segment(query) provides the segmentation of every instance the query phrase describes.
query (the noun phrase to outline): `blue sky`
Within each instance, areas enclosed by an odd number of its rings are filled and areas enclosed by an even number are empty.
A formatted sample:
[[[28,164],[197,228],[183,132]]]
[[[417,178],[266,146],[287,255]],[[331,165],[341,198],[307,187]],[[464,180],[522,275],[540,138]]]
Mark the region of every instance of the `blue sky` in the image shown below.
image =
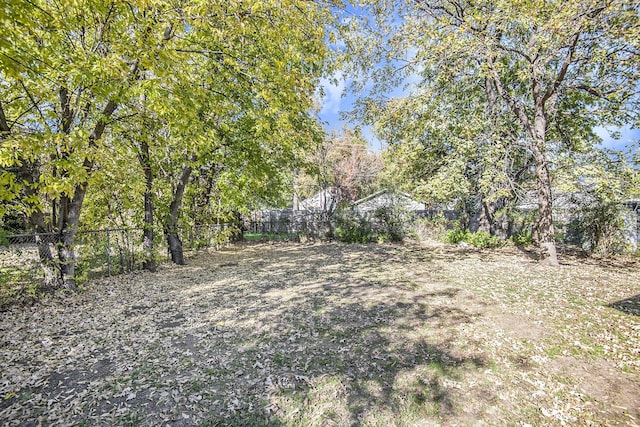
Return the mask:
[[[339,71],[332,79],[323,79],[321,83],[325,94],[319,114],[320,120],[324,122],[325,129],[328,131],[341,129],[344,125],[355,127],[359,123],[352,123],[341,119],[341,114],[351,110],[357,98],[352,92],[345,90],[349,83]],[[602,146],[610,149],[623,150],[633,147],[640,151],[640,129],[632,129],[628,127],[615,129],[596,128],[595,132],[602,140]],[[372,149],[378,152],[385,148],[385,143],[375,136],[371,128],[364,126],[362,128],[363,134]],[[343,18],[347,19],[351,16],[361,16],[368,13],[365,8],[355,6],[347,2],[347,7],[341,11]],[[402,96],[408,92],[399,88],[390,95],[395,96]],[[621,134],[619,139],[611,138],[610,131],[617,131]]]
[[[319,113],[320,120],[324,122],[325,129],[329,131],[341,129],[345,125],[352,128],[359,124],[350,122],[341,118],[341,114],[350,111],[357,98],[354,94],[345,90],[347,83],[341,73],[335,76],[338,84],[335,84],[328,79],[324,79],[321,83],[325,94],[320,112]],[[379,152],[384,148],[384,143],[375,137],[371,128],[364,126],[362,128],[363,134],[372,149]]]
[[[355,127],[358,123],[351,123],[340,118],[341,113],[350,111],[356,99],[355,95],[345,90],[348,83],[341,73],[334,76],[337,81],[332,83],[329,79],[324,79],[321,83],[325,94],[319,114],[320,119],[325,122],[324,126],[327,131],[341,129],[345,124],[350,127]],[[640,129],[631,129],[630,127],[618,128],[610,128],[610,130],[616,130],[620,132],[620,138],[616,140],[610,136],[610,132],[604,128],[596,128],[595,130],[599,137],[603,139],[602,146],[604,147],[618,150],[622,150],[632,147],[634,143],[637,151],[640,147]],[[367,127],[363,127],[363,134],[368,141],[371,148],[376,151],[381,151],[385,144],[374,136],[372,130]]]

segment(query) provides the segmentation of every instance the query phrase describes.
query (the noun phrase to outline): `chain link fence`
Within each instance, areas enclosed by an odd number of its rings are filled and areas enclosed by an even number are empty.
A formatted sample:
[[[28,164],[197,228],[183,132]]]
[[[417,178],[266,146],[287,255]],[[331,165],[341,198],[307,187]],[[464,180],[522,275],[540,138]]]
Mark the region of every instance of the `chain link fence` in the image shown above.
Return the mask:
[[[80,231],[76,235],[74,247],[77,261],[76,268],[76,279],[79,283],[91,279],[109,276],[142,269],[142,264],[144,260],[142,243],[143,239],[143,229],[104,229]],[[0,236],[0,308],[13,298],[36,294],[39,286],[44,282],[44,271],[41,265],[40,253],[50,254],[53,260],[59,259],[58,253],[62,236],[58,233],[31,233]],[[211,226],[195,227],[183,233],[185,241],[185,250],[207,247],[219,247],[230,233],[227,223]],[[164,237],[161,233],[156,233],[155,250],[158,262],[170,259]]]
[[[77,259],[76,276],[79,281],[116,274],[139,269],[142,263],[142,229],[108,229],[106,230],[94,230],[77,232],[75,243],[75,250]],[[2,292],[9,295],[24,293],[25,289],[29,293],[35,292],[38,286],[44,279],[40,261],[40,253],[50,254],[53,260],[57,260],[60,247],[61,237],[60,233],[39,233],[37,234],[20,234],[5,236],[4,245],[0,246],[0,282],[2,286]]]

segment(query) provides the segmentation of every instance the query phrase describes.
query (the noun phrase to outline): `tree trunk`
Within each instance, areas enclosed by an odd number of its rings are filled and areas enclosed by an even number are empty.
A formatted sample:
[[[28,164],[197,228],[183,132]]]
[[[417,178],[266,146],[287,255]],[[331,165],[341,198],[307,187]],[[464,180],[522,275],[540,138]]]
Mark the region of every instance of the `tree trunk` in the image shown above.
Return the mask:
[[[539,206],[537,220],[537,234],[540,251],[540,258],[543,263],[548,265],[555,266],[559,265],[554,235],[552,190],[548,164],[544,152],[535,149],[536,172],[537,180],[538,206]]]
[[[293,175],[293,181],[292,185],[293,189],[293,195],[292,210],[294,211],[298,211],[299,209],[299,200],[297,184],[297,179],[298,175],[297,168],[294,168]]]
[[[485,199],[483,194],[481,200],[481,210],[480,215],[478,221],[478,231],[483,231],[488,233],[492,233],[493,225],[493,216],[492,207]]]
[[[59,199],[58,229],[60,236],[58,255],[60,267],[60,281],[63,287],[70,290],[76,290],[77,286],[75,274],[77,261],[77,256],[75,248],[75,239],[78,229],[83,202],[87,191],[88,181],[76,183],[72,198],[65,194]],[[118,105],[110,99],[105,106],[99,119],[89,137],[89,146],[94,147],[102,137],[106,128],[108,118],[112,116]],[[61,88],[60,93],[63,123],[63,132],[68,134],[67,121],[74,114],[68,112],[70,102],[68,97],[66,88]],[[95,161],[85,158],[82,165],[89,175],[93,170]],[[68,154],[64,153],[63,158]]]
[[[192,171],[192,167],[188,165],[185,165],[182,170],[175,190],[173,194],[172,201],[170,205],[168,221],[165,225],[165,233],[172,261],[176,264],[181,265],[185,265],[182,244],[178,234],[177,225],[181,206],[185,190],[190,178]]]
[[[47,232],[44,219],[44,214],[40,211],[35,211],[29,217],[29,224],[31,229],[35,234],[35,239],[38,250],[39,263],[43,272],[43,291],[51,291],[57,289],[60,285],[58,278],[57,266],[50,248],[51,239],[41,235],[42,234]]]
[[[178,265],[185,265],[182,243],[176,231],[168,231],[166,235],[172,262]]]
[[[57,289],[60,285],[58,278],[57,266],[50,248],[50,243],[54,243],[51,238],[41,235],[47,233],[47,231],[44,219],[44,214],[38,210],[28,216],[30,230],[35,233],[35,241],[37,246],[39,262],[43,273],[43,284],[42,289],[45,291],[51,291]]]
[[[144,214],[143,237],[143,269],[154,272],[158,269],[154,258],[154,248],[153,244],[154,236],[153,230],[154,220],[154,207],[152,191],[153,181],[153,174],[151,166],[149,147],[147,142],[143,141],[140,146],[139,160],[144,172],[146,184],[144,196]]]
[[[59,209],[59,226],[60,238],[58,254],[60,266],[60,282],[65,289],[76,290],[77,286],[75,274],[77,263],[77,254],[75,248],[75,239],[78,230],[81,210],[83,202],[87,189],[87,182],[76,185],[73,197],[64,196],[60,198]]]

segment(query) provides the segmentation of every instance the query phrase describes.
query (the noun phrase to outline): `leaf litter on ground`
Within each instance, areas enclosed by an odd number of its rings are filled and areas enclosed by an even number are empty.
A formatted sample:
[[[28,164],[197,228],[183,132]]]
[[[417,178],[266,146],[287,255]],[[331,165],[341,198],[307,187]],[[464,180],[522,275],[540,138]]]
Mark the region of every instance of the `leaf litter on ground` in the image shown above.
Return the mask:
[[[560,268],[545,268],[514,248],[479,250],[439,244],[372,245],[264,243],[232,246],[220,251],[195,253],[185,266],[164,265],[157,274],[142,272],[92,282],[84,293],[49,297],[30,307],[13,307],[0,314],[0,420],[7,425],[361,425],[552,425],[640,425],[640,317],[628,308],[640,292],[636,259],[606,260],[582,259],[566,255]]]

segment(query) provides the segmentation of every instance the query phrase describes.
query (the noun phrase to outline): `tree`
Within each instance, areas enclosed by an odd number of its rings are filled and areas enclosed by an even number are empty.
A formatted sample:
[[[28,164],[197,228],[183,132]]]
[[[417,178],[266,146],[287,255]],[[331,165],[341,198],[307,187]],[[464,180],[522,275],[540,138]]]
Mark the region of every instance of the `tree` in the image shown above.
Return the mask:
[[[303,197],[309,197],[320,189],[324,190],[330,187],[336,188],[343,200],[354,201],[374,191],[377,185],[377,179],[381,166],[380,156],[370,150],[366,141],[359,132],[345,127],[328,135],[324,142],[307,156],[307,166],[297,178],[296,186],[302,190]]]
[[[142,66],[151,61],[168,38],[162,35],[167,24],[159,22],[157,14],[149,8],[130,8],[128,4],[96,0],[83,3],[82,7],[72,4],[62,5],[47,1],[35,2],[11,1],[4,9],[2,25],[5,38],[0,47],[2,89],[1,93],[4,136],[0,156],[6,172],[20,168],[19,173],[13,173],[15,187],[14,196],[21,200],[33,231],[56,230],[59,234],[57,261],[53,265],[48,262],[50,255],[41,249],[40,254],[43,265],[56,267],[57,272],[47,270],[45,276],[49,286],[62,286],[74,290],[76,257],[74,243],[90,178],[101,158],[106,152],[102,142],[109,124],[115,119],[116,110],[137,82]],[[132,38],[130,43],[120,43],[123,33]],[[49,219],[43,213],[50,209]]]
[[[75,236],[79,228],[86,200],[101,201],[91,194],[91,185],[102,176],[121,176],[122,162],[137,154],[146,186],[135,188],[136,196],[144,197],[145,230],[151,231],[155,180],[163,160],[170,166],[165,177],[175,179],[168,203],[159,209],[169,246],[175,249],[175,262],[181,262],[181,246],[177,231],[182,199],[193,171],[211,156],[228,156],[228,135],[236,133],[233,157],[245,160],[241,166],[256,181],[295,156],[291,154],[307,145],[317,129],[308,113],[314,88],[325,66],[324,24],[329,12],[319,4],[296,0],[274,4],[261,0],[237,3],[202,1],[169,2],[162,0],[119,2],[104,0],[64,3],[45,0],[27,2],[12,0],[0,9],[0,23],[3,29],[0,45],[0,154],[1,208],[18,206],[27,215],[32,232],[55,231],[59,236],[55,261],[48,244],[40,245],[42,265],[51,272],[46,275],[48,286],[75,289]],[[147,260],[151,257],[153,236],[145,233]],[[222,164],[238,164],[223,158]]]
[[[194,172],[200,173],[207,169],[217,171],[210,176],[212,190],[217,192],[218,210],[223,204],[226,211],[245,209],[250,199],[279,197],[285,180],[283,170],[287,170],[302,150],[311,145],[318,139],[319,129],[316,122],[310,115],[313,91],[324,68],[327,52],[323,39],[327,11],[316,4],[296,0],[271,4],[263,1],[250,4],[216,4],[218,20],[193,22],[185,40],[190,45],[182,50],[191,54],[193,71],[169,97],[177,97],[181,110],[179,123],[170,117],[164,118],[172,137],[184,141],[178,162],[180,172],[175,174],[171,198],[164,216],[164,228],[174,262],[184,263],[178,231],[183,200]],[[165,105],[166,97],[157,101],[159,106]],[[208,194],[204,194],[206,204],[212,201]],[[208,5],[205,12],[212,13]],[[175,158],[168,160],[176,165]]]
[[[531,155],[535,169],[538,204],[537,226],[542,259],[553,266],[558,264],[553,230],[552,169],[550,152],[582,152],[593,150],[597,139],[592,130],[595,125],[620,124],[633,121],[637,113],[638,9],[624,1],[545,2],[534,0],[517,2],[437,0],[397,2],[375,1],[368,2],[377,21],[373,24],[367,22],[355,32],[385,38],[383,49],[362,55],[364,47],[352,36],[346,46],[356,54],[358,69],[373,79],[375,90],[385,90],[396,80],[408,75],[419,80],[410,98],[425,101],[421,106],[411,101],[412,110],[403,109],[381,97],[363,102],[364,112],[373,121],[382,116],[387,117],[417,114],[427,118],[432,111],[441,123],[430,123],[430,131],[457,127],[461,140],[473,143],[480,137],[478,123],[484,121],[495,126],[496,132],[477,147],[483,152],[491,149],[510,150],[520,146]],[[422,133],[423,128],[408,126],[404,139],[432,140],[432,132]],[[372,67],[371,62],[383,60],[389,61],[387,67]],[[445,157],[454,164],[455,157],[444,151]],[[469,98],[475,88],[483,88]],[[429,98],[434,93],[448,95]],[[462,123],[461,117],[474,120]]]

